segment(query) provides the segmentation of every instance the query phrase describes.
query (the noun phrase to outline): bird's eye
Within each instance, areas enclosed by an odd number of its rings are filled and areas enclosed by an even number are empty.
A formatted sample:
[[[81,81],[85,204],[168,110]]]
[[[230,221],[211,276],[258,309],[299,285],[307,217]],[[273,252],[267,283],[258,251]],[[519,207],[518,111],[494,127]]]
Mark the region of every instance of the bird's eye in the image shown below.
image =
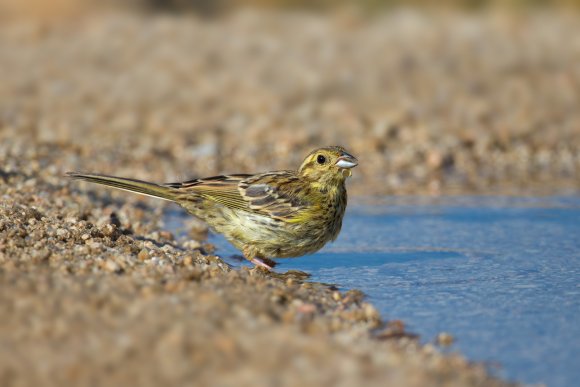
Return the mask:
[[[317,157],[317,161],[319,164],[323,164],[327,161],[326,160],[325,156],[321,155],[318,155]]]

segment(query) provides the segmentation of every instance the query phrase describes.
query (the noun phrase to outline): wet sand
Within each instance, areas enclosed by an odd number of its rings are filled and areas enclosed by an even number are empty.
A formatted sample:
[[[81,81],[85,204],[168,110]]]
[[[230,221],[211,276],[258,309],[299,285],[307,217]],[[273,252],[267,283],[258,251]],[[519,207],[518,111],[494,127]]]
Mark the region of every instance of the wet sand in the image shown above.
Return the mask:
[[[0,383],[4,385],[122,384],[279,385],[506,385],[459,355],[441,355],[433,345],[421,346],[400,322],[385,322],[358,291],[346,292],[291,276],[271,276],[259,270],[229,270],[203,238],[207,230],[193,219],[189,225],[191,241],[176,240],[161,221],[165,203],[68,180],[62,176],[68,170],[96,171],[156,181],[172,181],[216,174],[296,167],[311,147],[340,143],[360,158],[348,187],[350,194],[558,192],[578,189],[580,114],[578,110],[579,51],[560,42],[580,33],[578,19],[570,15],[516,17],[394,14],[369,22],[346,14],[327,17],[246,12],[207,22],[190,17],[102,15],[63,24],[15,23],[0,26],[0,66],[6,75],[0,85]]]

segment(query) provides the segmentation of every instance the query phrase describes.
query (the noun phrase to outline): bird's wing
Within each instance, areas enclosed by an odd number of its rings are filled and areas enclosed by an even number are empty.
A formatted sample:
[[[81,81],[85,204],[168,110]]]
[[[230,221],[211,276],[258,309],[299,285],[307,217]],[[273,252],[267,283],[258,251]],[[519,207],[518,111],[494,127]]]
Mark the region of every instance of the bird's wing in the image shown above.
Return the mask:
[[[184,193],[184,199],[193,192],[207,200],[219,203],[229,208],[258,213],[272,218],[291,222],[300,220],[302,213],[308,202],[304,197],[304,188],[295,172],[291,171],[278,171],[254,175],[241,174],[233,175],[225,175],[187,181],[179,183],[163,184],[167,187],[176,188]]]
[[[223,205],[233,209],[246,210],[250,209],[248,202],[244,200],[239,191],[238,187],[241,182],[248,178],[254,176],[247,174],[239,174],[235,175],[222,175],[200,179],[196,179],[183,182],[163,184],[168,187],[176,188],[183,193],[185,201],[192,192],[203,198]]]
[[[277,172],[270,172],[249,177],[239,183],[238,188],[240,194],[244,201],[248,203],[251,210],[273,218],[291,222],[300,220],[303,210],[308,206],[308,202],[305,196],[304,187],[299,177],[292,171],[279,171]]]

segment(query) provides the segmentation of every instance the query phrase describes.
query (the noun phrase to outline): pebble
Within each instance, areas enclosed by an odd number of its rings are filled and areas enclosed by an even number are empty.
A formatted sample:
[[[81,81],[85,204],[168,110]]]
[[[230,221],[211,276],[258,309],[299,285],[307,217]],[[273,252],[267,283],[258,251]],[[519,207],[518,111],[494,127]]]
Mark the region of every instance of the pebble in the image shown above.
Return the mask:
[[[363,307],[364,311],[365,318],[369,321],[375,321],[380,320],[380,315],[379,313],[374,306],[368,303],[365,303]]]
[[[120,268],[119,264],[116,262],[112,260],[107,260],[105,263],[105,270],[109,271],[110,272],[117,272]]]
[[[100,230],[103,234],[104,235],[108,237],[112,237],[115,233],[116,232],[116,228],[114,225],[110,224],[104,224],[100,229]]]
[[[70,236],[70,232],[64,229],[60,228],[56,230],[56,235],[61,238],[64,239],[68,239]]]
[[[163,230],[159,232],[159,236],[164,239],[169,240],[174,240],[174,236],[171,232]]]
[[[166,253],[168,253],[174,250],[174,247],[171,245],[167,244],[163,246],[162,245],[161,250],[164,251]]]
[[[146,249],[142,249],[138,254],[138,258],[140,261],[144,261],[148,259],[149,259],[149,254],[147,250]]]
[[[88,243],[87,244],[91,250],[98,251],[102,249],[102,243],[94,241]]]
[[[439,345],[444,346],[449,346],[453,344],[455,340],[454,336],[449,333],[445,332],[442,332],[437,335],[436,339],[436,343]]]
[[[200,242],[196,240],[188,240],[183,243],[183,246],[185,249],[192,250],[198,249],[202,246],[201,242]]]

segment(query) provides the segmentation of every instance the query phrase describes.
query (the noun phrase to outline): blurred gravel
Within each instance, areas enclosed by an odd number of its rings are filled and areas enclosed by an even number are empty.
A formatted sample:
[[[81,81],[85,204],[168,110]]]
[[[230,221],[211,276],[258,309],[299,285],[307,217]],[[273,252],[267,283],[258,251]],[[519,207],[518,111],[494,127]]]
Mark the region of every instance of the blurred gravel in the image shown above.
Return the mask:
[[[580,158],[580,17],[556,13],[502,16],[497,14],[468,15],[397,12],[367,20],[350,12],[323,16],[246,11],[208,21],[191,16],[101,14],[62,23],[14,22],[0,25],[0,275],[0,385],[199,385],[476,386],[504,385],[458,355],[442,356],[432,345],[420,346],[399,321],[386,324],[356,290],[344,294],[327,285],[303,282],[299,275],[268,276],[260,271],[234,271],[212,254],[213,248],[202,237],[208,231],[193,220],[189,225],[192,241],[174,237],[161,221],[165,203],[66,180],[62,172],[83,169],[158,181],[171,181],[228,172],[249,172],[296,167],[312,147],[340,143],[361,159],[348,188],[354,194],[421,193],[552,193],[578,189]]]
[[[284,14],[246,11],[209,21],[190,16],[138,16],[107,14],[65,23],[8,23],[0,28],[0,67],[4,76],[0,86],[0,138],[4,148],[18,156],[17,150],[31,142],[60,146],[61,152],[47,156],[46,163],[61,169],[95,170],[157,180],[174,180],[224,173],[296,168],[305,154],[318,145],[341,144],[361,159],[350,188],[354,194],[419,193],[557,193],[580,189],[580,16],[574,13],[486,14],[429,14],[399,11],[369,19],[345,12],[326,17],[304,14]]]

